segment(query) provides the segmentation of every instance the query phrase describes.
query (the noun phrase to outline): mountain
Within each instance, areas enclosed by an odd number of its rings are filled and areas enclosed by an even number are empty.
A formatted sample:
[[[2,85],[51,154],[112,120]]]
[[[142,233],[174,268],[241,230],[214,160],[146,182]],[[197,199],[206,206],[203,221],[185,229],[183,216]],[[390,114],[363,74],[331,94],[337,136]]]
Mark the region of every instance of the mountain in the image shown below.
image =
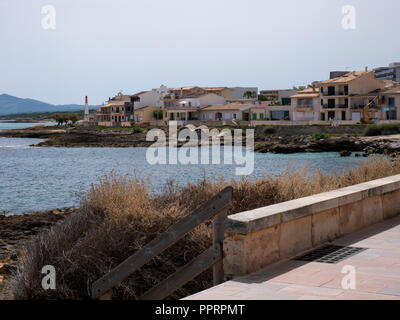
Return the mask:
[[[78,105],[74,104],[66,105],[54,105],[31,99],[24,99],[9,95],[5,94],[0,94],[0,115],[8,115],[26,113],[37,113],[48,112],[75,111],[84,110],[84,105]],[[89,109],[97,109],[99,106],[89,106]]]

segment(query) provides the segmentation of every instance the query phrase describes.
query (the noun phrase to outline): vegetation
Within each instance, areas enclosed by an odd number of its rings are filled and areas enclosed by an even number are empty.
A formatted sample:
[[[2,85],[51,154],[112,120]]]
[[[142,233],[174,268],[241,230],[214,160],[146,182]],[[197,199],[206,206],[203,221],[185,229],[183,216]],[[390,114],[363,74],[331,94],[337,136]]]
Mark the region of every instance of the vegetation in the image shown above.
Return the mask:
[[[143,132],[143,128],[139,127],[134,127],[133,129],[134,133],[139,133]]]
[[[262,95],[258,95],[258,101],[268,101],[268,98],[266,96]]]
[[[159,120],[163,120],[163,111],[161,110],[155,110],[153,113],[153,115],[154,119]]]
[[[276,129],[273,127],[268,127],[268,126],[264,128],[263,127],[262,134],[267,135],[275,134],[276,133]]]
[[[364,136],[372,136],[387,135],[396,134],[400,133],[400,124],[396,123],[392,123],[394,124],[383,124],[377,125],[373,124],[366,127],[364,132]]]
[[[72,122],[72,124],[74,124],[79,120],[79,116],[77,114],[73,113],[57,113],[53,115],[53,119],[59,124],[57,125],[69,124],[67,123]]]
[[[170,181],[160,193],[151,193],[151,186],[147,181],[137,178],[117,177],[113,174],[103,177],[84,195],[79,212],[66,218],[64,222],[35,238],[23,251],[17,270],[12,278],[12,289],[16,299],[89,299],[91,284],[138,250],[170,226],[230,184],[234,187],[234,200],[229,210],[230,214],[252,209],[352,185],[400,173],[400,160],[393,161],[382,158],[372,158],[346,173],[336,174],[322,174],[319,170],[311,174],[308,167],[293,171],[289,168],[279,176],[268,175],[262,178],[245,178],[228,182],[221,178],[218,182],[203,180],[179,188]],[[205,223],[139,270],[113,290],[113,298],[118,299],[135,299],[192,259],[211,245],[211,223]],[[212,286],[212,271],[207,271],[173,294],[170,298],[180,298]],[[57,271],[57,283],[56,290],[43,290],[41,284],[41,268],[45,265],[54,265]]]
[[[363,134],[357,133],[348,134],[342,133],[314,133],[311,135],[314,139],[318,140],[327,139],[333,137],[351,136],[360,136]]]
[[[6,115],[0,116],[0,120],[25,120],[23,121],[29,120],[40,121],[53,120],[53,117],[56,113],[61,114],[66,114],[71,112],[42,112],[40,113],[26,113],[18,114]],[[84,115],[84,111],[76,111],[75,114],[77,114],[80,119],[82,119]],[[94,113],[96,111],[94,110],[90,110],[90,113]]]
[[[246,91],[243,96],[243,97],[248,99],[252,98],[256,98],[256,93],[249,90],[250,91]]]

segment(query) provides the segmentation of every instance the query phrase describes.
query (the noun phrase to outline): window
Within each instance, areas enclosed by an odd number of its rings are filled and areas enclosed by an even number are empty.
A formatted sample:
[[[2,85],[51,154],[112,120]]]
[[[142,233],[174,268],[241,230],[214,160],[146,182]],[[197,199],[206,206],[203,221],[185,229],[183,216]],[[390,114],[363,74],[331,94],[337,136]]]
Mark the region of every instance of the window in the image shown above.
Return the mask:
[[[389,97],[388,100],[388,105],[392,107],[393,106],[395,106],[395,98],[393,97]]]
[[[235,112],[233,115],[233,119],[236,120],[237,118],[237,114]]]
[[[262,112],[260,115],[260,120],[263,120],[264,118],[264,114]]]
[[[252,115],[252,119],[255,120],[257,120],[257,114],[253,113]]]

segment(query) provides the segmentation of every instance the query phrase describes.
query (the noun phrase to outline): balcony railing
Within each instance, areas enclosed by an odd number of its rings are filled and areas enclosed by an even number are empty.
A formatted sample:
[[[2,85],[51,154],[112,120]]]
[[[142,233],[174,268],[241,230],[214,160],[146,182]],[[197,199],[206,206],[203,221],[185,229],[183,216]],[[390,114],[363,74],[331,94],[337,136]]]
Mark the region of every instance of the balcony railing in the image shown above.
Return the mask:
[[[313,107],[313,105],[298,105],[294,108],[301,109],[312,109]]]
[[[338,104],[332,105],[324,104],[321,106],[325,109],[346,109],[349,107],[346,105],[342,104]]]
[[[360,110],[365,108],[367,106],[364,104],[356,104],[358,105],[353,105],[352,104],[351,109]],[[367,108],[372,109],[377,109],[378,107],[379,106],[372,104],[374,105],[369,105],[369,107]]]
[[[336,92],[336,91],[332,93],[324,92],[321,94],[324,96],[346,96],[350,94],[347,92]]]

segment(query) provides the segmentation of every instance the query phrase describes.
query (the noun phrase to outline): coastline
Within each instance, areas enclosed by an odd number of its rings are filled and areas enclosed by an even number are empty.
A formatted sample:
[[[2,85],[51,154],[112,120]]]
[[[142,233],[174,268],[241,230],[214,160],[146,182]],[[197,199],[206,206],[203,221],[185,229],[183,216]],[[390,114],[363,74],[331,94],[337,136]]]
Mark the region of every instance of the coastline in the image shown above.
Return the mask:
[[[344,131],[337,134],[320,134],[312,133],[311,127],[309,132],[303,130],[300,134],[284,133],[281,129],[271,134],[266,134],[257,127],[254,142],[254,151],[260,153],[272,153],[285,154],[309,152],[339,152],[349,156],[349,152],[354,153],[358,156],[367,156],[373,154],[399,155],[400,151],[400,135],[368,137],[363,137],[360,133],[354,134]],[[31,146],[38,147],[77,148],[118,148],[141,147],[149,147],[155,143],[146,141],[146,135],[150,128],[142,128],[138,131],[133,128],[83,128],[79,127],[71,128],[53,126],[49,127],[36,126],[31,128],[21,129],[13,129],[0,131],[0,137],[19,138],[34,138],[46,140]],[[181,147],[184,143],[180,142],[177,147]],[[168,132],[165,128],[166,136],[168,136]]]

